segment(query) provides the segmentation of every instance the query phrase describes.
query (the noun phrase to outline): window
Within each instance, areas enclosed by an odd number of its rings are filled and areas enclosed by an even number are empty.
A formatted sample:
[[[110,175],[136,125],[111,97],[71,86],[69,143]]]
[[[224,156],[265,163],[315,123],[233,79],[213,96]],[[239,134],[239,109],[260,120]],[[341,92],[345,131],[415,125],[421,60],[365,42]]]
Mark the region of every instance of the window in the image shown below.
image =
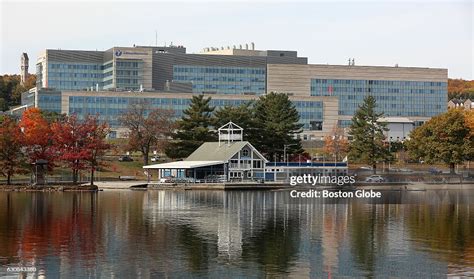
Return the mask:
[[[310,121],[310,126],[311,124],[310,130],[312,130],[321,131],[322,129],[322,121]]]
[[[243,149],[242,152],[242,156],[247,157],[249,156],[249,150],[245,149]]]
[[[262,168],[262,165],[260,160],[254,160],[253,163],[253,168]]]

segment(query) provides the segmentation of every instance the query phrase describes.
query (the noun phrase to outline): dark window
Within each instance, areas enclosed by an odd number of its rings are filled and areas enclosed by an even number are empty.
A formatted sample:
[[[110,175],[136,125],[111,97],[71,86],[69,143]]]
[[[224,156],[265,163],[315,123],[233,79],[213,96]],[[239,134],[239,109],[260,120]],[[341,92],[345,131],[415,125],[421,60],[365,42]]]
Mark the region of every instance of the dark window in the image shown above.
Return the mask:
[[[310,126],[311,124],[310,130],[314,130],[318,131],[322,130],[322,121],[310,121]]]

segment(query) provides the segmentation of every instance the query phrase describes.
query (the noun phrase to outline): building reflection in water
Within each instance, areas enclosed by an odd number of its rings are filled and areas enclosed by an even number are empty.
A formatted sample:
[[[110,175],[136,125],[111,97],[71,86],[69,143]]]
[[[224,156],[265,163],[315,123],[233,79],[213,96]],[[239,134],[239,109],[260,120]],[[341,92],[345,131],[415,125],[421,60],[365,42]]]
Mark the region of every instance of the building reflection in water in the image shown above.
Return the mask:
[[[49,277],[137,277],[187,277],[191,276],[220,277],[238,276],[243,277],[284,276],[321,278],[347,276],[375,277],[388,274],[397,274],[402,277],[418,277],[472,274],[474,263],[474,221],[471,192],[407,192],[403,198],[412,204],[395,204],[375,205],[355,202],[328,204],[315,200],[304,203],[290,203],[287,192],[269,191],[106,191],[98,193],[0,193],[0,263],[4,266],[32,266],[45,269]],[[4,270],[0,270],[0,277],[7,275]]]

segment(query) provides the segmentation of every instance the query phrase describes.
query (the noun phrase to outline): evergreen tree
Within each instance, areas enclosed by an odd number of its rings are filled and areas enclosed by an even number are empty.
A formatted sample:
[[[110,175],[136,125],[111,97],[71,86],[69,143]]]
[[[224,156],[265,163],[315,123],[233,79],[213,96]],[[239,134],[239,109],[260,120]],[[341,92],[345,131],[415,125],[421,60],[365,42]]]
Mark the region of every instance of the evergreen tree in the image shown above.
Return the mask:
[[[215,108],[210,106],[211,97],[205,99],[203,95],[193,96],[190,106],[187,109],[183,111],[183,117],[176,122],[177,130],[173,135],[174,142],[171,143],[166,149],[167,156],[171,158],[184,158],[188,156],[199,147],[202,143],[216,140],[216,133],[210,129],[213,123],[213,119],[212,114]]]
[[[375,174],[376,172],[376,163],[379,161],[384,161],[390,159],[390,153],[384,142],[385,139],[384,132],[388,130],[385,122],[377,122],[379,118],[383,117],[383,113],[376,113],[376,101],[373,96],[369,96],[364,99],[364,103],[359,108],[352,119],[352,124],[350,128],[349,134],[352,138],[349,149],[349,157],[353,160],[371,165]]]
[[[294,105],[289,99],[286,93],[271,93],[260,97],[255,104],[254,109],[255,113],[254,120],[255,128],[259,129],[254,145],[258,150],[266,155],[268,160],[282,160],[285,147],[287,145],[286,154],[298,154],[303,152],[300,139],[296,138],[295,135],[301,133],[303,125],[299,123],[300,116]]]

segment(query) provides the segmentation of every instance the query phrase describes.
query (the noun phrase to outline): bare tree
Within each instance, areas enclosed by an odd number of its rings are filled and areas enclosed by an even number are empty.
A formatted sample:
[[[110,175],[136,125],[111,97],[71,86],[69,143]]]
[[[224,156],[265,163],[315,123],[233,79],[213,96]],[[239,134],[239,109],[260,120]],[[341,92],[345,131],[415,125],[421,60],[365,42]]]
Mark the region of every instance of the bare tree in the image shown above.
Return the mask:
[[[119,117],[121,124],[129,130],[127,134],[129,140],[128,144],[128,148],[134,151],[138,151],[142,153],[144,166],[148,164],[148,158],[151,147],[156,146],[162,146],[171,134],[174,128],[174,123],[172,119],[174,112],[171,110],[159,108],[153,108],[146,102],[140,102],[138,103],[130,104],[126,113]]]

